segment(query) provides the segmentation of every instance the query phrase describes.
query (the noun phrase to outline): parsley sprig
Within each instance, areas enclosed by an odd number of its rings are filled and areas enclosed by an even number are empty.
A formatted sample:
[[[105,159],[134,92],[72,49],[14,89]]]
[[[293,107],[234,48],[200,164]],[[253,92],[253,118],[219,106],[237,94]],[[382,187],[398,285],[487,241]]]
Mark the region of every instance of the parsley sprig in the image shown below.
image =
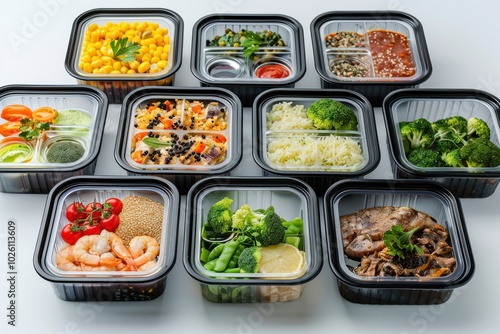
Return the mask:
[[[405,255],[415,253],[415,252],[420,255],[423,254],[423,250],[419,247],[411,243],[410,240],[414,232],[416,232],[420,227],[416,227],[408,232],[404,232],[402,225],[393,225],[391,229],[385,232],[383,236],[384,243],[389,250],[387,253],[390,255],[404,259]]]
[[[21,125],[19,129],[21,131],[19,136],[27,141],[31,141],[32,140],[39,137],[43,131],[46,131],[50,129],[50,122],[40,122],[36,120],[28,118],[24,118],[20,120]]]
[[[138,54],[141,47],[137,42],[129,42],[127,37],[111,41],[110,46],[113,52],[113,58],[120,61],[129,62],[135,60],[135,55]]]

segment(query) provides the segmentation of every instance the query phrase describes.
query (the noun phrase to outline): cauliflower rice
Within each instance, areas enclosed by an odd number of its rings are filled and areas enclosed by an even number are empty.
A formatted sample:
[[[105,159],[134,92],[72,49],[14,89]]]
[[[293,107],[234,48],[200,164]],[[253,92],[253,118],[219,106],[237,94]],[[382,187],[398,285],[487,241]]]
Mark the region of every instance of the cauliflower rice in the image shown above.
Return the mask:
[[[293,134],[287,135],[268,133],[267,142],[267,155],[270,162],[279,168],[329,170],[333,168],[354,170],[364,162],[364,155],[358,137],[342,136],[331,133],[324,135],[317,133],[301,133],[297,131]],[[297,130],[315,130],[312,122],[307,118],[306,109],[303,105],[294,105],[290,102],[281,102],[273,105],[271,110],[266,116],[266,127],[268,131]]]

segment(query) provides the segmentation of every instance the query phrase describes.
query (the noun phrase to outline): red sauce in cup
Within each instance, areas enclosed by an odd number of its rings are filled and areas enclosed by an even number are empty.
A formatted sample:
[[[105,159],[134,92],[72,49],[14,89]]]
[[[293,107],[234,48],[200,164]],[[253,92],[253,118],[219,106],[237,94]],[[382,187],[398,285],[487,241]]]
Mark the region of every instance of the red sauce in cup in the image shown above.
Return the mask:
[[[415,74],[416,72],[415,64],[413,62],[412,55],[407,37],[403,34],[397,32],[385,30],[374,30],[368,32],[368,38],[372,55],[375,75],[379,77],[409,77]]]
[[[270,64],[265,64],[260,66],[257,68],[255,73],[258,78],[275,79],[285,78],[289,76],[291,74],[290,73],[289,69],[285,66],[280,64],[274,63],[268,63]]]

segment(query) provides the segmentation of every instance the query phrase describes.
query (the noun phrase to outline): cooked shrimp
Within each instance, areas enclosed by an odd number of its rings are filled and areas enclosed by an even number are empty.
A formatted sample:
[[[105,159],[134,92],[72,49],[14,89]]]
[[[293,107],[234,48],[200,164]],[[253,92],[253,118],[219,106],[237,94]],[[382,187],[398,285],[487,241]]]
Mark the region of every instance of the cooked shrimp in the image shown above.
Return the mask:
[[[101,235],[85,235],[76,242],[73,249],[73,255],[76,261],[80,262],[81,264],[96,267],[100,266],[115,267],[121,263],[121,260],[110,253],[109,250],[112,249],[106,239]]]
[[[156,239],[152,237],[148,236],[136,236],[130,241],[129,245],[129,249],[132,256],[137,267],[144,265],[150,261],[152,261],[159,255],[160,246]]]
[[[137,265],[134,260],[130,252],[125,245],[120,237],[114,233],[103,229],[100,236],[105,237],[107,241],[110,246],[113,253],[119,258],[125,261],[129,268],[128,269],[133,271],[137,271]]]
[[[67,271],[77,271],[81,270],[80,266],[77,265],[75,259],[73,255],[73,250],[74,246],[72,245],[61,250],[56,253],[56,264],[59,269]]]
[[[148,270],[152,268],[156,265],[156,261],[154,259],[153,261],[149,261],[139,267],[138,266],[138,270],[143,271]]]

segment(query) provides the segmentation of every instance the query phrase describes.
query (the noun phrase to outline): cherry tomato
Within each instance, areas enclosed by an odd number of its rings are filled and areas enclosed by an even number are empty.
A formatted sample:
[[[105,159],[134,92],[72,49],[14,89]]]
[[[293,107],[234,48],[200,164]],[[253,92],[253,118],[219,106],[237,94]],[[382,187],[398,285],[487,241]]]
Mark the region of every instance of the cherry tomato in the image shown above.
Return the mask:
[[[82,230],[82,234],[85,235],[97,235],[101,233],[102,229],[102,227],[97,223],[98,222],[93,220],[91,221],[87,221],[79,228]]]
[[[85,211],[87,214],[92,216],[92,219],[97,221],[101,217],[102,209],[103,208],[101,203],[97,202],[89,202],[85,207]]]
[[[22,131],[18,128],[22,127],[20,121],[10,121],[2,124],[0,124],[0,134],[5,137],[9,136],[16,133],[20,132]]]
[[[104,206],[107,210],[108,209],[110,205],[112,207],[110,208],[114,214],[118,215],[122,210],[123,206],[123,204],[121,200],[117,198],[109,198],[105,201]]]
[[[114,232],[118,226],[119,224],[119,219],[118,215],[112,212],[108,211],[104,211],[99,222],[101,226],[101,227],[110,232]]]
[[[65,214],[68,221],[73,222],[80,220],[86,219],[88,215],[85,210],[85,206],[80,202],[74,202],[69,205],[66,209]]]
[[[72,245],[74,245],[77,241],[83,234],[80,228],[80,227],[75,224],[70,223],[66,225],[65,225],[62,230],[61,232],[61,236],[64,241]]]
[[[4,107],[1,113],[1,118],[2,118],[8,121],[19,121],[24,118],[31,118],[32,116],[32,110],[28,107],[24,105],[20,104],[12,104],[5,107]]]

